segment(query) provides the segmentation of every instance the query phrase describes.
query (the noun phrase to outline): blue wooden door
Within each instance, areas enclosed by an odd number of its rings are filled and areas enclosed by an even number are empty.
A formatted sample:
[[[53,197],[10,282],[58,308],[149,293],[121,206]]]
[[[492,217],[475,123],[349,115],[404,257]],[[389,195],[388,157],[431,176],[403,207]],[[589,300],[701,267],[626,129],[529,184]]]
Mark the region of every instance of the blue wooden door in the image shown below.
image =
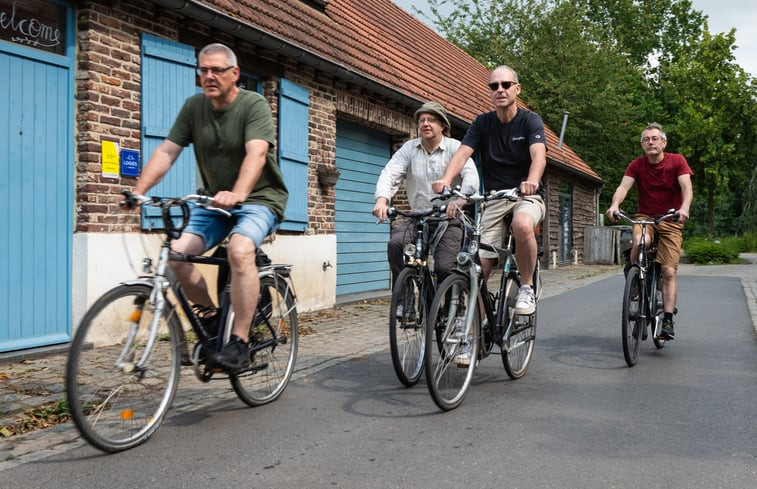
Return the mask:
[[[147,34],[142,34],[141,46],[142,58],[141,62],[142,70],[142,148],[143,162],[145,164],[156,148],[167,136],[185,100],[199,91],[195,83],[195,71],[196,59],[194,47]],[[198,177],[192,146],[183,151],[163,180],[150,190],[150,195],[177,197],[197,190]],[[157,229],[163,227],[159,209],[144,206],[142,226],[147,229]]]
[[[372,214],[375,187],[379,174],[391,156],[391,139],[389,135],[357,125],[340,121],[337,125],[336,150],[336,163],[340,173],[336,188],[335,215],[335,227],[337,238],[337,296],[375,291],[387,291],[391,285],[386,250],[389,234],[388,223],[376,225],[376,219]]]
[[[73,105],[72,46],[67,49],[68,56],[55,55],[0,40],[0,128],[0,167],[4,173],[0,181],[0,236],[0,352],[17,350],[66,342],[71,338],[71,257],[73,226]]]

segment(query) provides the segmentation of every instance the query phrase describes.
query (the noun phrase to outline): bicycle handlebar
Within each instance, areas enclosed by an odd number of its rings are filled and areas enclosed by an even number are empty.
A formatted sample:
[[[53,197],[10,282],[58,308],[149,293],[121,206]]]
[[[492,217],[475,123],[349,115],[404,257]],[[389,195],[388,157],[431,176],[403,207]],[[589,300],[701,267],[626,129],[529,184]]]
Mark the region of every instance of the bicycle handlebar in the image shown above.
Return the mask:
[[[505,199],[514,202],[522,199],[527,200],[528,196],[521,196],[518,188],[498,190],[493,190],[486,194],[477,193],[470,195],[463,194],[460,190],[460,186],[455,188],[445,188],[442,193],[442,195],[454,195],[474,203],[485,202],[493,200],[503,200]]]
[[[630,216],[623,211],[619,210],[613,213],[613,216],[617,221],[620,217],[626,220],[632,224],[641,225],[658,224],[661,222],[668,220],[675,222],[677,221],[680,215],[675,209],[670,209],[667,213],[661,216],[648,220],[635,219]]]
[[[387,217],[391,220],[401,216],[411,218],[421,218],[434,215],[441,216],[446,213],[447,204],[439,206],[435,206],[430,209],[416,212],[409,212],[403,211],[394,207],[389,207],[387,211]]]
[[[163,208],[178,207],[184,206],[190,202],[195,202],[197,205],[209,210],[221,213],[227,217],[231,217],[231,213],[224,209],[212,205],[214,201],[213,197],[202,194],[194,193],[178,198],[171,198],[154,196],[150,197],[134,193],[128,190],[124,189],[120,192],[126,197],[120,204],[128,208],[133,208],[140,204]],[[233,208],[239,208],[238,204]]]

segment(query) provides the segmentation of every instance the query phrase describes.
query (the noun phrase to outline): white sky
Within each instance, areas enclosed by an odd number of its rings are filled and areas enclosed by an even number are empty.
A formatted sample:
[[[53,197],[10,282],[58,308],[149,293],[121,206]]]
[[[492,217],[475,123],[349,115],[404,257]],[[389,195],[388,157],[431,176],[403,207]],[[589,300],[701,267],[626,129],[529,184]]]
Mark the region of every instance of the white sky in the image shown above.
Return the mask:
[[[714,34],[728,31],[732,28],[736,28],[736,44],[737,48],[734,52],[736,61],[745,71],[757,78],[757,1],[753,0],[691,0],[693,9],[701,11],[708,17],[709,31]],[[424,12],[429,12],[428,0],[391,0],[396,4],[413,14],[411,5]]]

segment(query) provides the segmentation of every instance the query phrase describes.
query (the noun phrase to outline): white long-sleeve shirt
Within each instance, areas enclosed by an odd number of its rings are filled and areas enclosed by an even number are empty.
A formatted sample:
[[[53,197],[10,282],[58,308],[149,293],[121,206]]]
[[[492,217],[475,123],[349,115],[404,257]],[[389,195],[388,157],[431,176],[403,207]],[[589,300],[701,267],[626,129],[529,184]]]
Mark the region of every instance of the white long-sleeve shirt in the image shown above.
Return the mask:
[[[412,139],[406,142],[392,157],[383,169],[378,179],[374,196],[374,200],[384,196],[389,202],[399,189],[402,182],[406,181],[406,190],[411,209],[416,212],[422,211],[432,207],[431,198],[437,195],[432,192],[431,184],[442,177],[448,163],[461,144],[458,140],[442,136],[441,142],[434,152],[429,154],[421,144],[421,138]],[[460,174],[452,182],[452,186],[461,185],[461,191],[466,194],[473,194],[479,190],[479,177],[478,172],[472,159],[468,159],[462,169]]]

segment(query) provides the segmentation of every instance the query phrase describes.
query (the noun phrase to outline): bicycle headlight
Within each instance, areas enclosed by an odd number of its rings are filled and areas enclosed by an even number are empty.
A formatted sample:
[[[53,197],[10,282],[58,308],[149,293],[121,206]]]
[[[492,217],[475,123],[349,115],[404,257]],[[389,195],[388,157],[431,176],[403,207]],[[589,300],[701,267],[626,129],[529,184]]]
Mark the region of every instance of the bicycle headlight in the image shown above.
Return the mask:
[[[404,254],[411,257],[415,255],[416,249],[416,247],[414,243],[408,243],[404,245],[404,249],[403,250]]]
[[[468,247],[468,251],[471,255],[477,253],[479,249],[479,242],[476,240],[471,240]]]
[[[456,258],[457,264],[460,266],[465,266],[469,264],[471,260],[471,256],[469,253],[465,252],[459,252]]]

